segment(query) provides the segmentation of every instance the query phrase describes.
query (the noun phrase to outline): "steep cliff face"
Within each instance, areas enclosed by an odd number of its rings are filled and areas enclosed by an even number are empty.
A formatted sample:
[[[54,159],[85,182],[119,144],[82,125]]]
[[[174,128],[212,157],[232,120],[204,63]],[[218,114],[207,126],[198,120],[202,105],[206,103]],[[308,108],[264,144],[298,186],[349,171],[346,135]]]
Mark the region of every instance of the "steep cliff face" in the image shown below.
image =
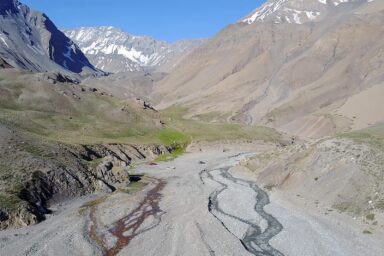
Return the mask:
[[[81,51],[64,33],[57,29],[53,22],[44,14],[30,9],[16,0],[3,0],[0,5],[0,57],[12,66],[19,69],[28,70],[34,72],[44,72],[49,71],[53,72],[74,73],[88,75],[97,75],[104,74],[92,65]]]

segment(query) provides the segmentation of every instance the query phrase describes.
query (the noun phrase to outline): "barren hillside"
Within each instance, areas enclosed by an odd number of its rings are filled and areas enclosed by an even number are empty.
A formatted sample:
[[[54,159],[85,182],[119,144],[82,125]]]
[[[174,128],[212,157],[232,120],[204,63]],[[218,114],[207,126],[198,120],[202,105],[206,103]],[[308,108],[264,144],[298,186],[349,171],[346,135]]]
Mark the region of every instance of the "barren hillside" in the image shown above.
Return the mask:
[[[349,98],[375,86],[379,86],[383,79],[383,65],[382,60],[384,52],[383,35],[383,3],[379,1],[368,2],[363,1],[331,5],[319,19],[297,23],[289,22],[276,22],[268,19],[251,23],[241,21],[226,28],[194,52],[168,76],[156,85],[154,95],[157,99],[159,108],[180,104],[189,108],[189,117],[212,115],[226,121],[269,125],[304,137],[316,137],[333,134],[355,127],[353,123],[360,122],[358,113],[344,114],[346,106],[342,107]],[[324,5],[318,2],[307,8],[318,9]],[[371,122],[382,121],[384,116],[376,116]],[[337,111],[341,106],[344,111]]]

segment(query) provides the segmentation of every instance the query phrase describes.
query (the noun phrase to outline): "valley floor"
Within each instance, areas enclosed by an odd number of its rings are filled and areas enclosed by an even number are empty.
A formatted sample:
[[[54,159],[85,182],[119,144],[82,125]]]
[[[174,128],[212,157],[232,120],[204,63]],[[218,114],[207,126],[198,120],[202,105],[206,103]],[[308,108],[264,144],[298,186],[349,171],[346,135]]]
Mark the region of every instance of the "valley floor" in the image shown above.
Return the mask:
[[[313,209],[300,207],[290,200],[290,196],[279,192],[268,194],[257,186],[251,173],[235,166],[253,153],[210,151],[209,152],[189,153],[171,162],[165,162],[155,166],[141,166],[136,169],[136,173],[145,173],[148,184],[143,190],[130,194],[119,192],[109,195],[96,195],[80,199],[67,205],[58,207],[54,214],[41,224],[16,230],[0,231],[0,255],[176,255],[237,255],[323,255],[384,255],[384,235],[380,233],[363,234],[361,227],[335,215],[326,215]]]

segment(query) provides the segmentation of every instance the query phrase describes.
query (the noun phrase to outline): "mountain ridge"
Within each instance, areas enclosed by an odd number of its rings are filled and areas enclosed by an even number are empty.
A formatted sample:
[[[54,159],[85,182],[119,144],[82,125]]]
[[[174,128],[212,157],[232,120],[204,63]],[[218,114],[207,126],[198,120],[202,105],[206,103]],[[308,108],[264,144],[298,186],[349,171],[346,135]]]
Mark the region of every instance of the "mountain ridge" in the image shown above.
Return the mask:
[[[249,15],[239,21],[244,23],[251,24],[258,22],[288,23],[301,24],[308,22],[315,22],[320,20],[337,9],[338,8],[353,8],[355,4],[358,6],[363,3],[369,3],[376,0],[304,0],[306,1],[298,0],[268,0],[261,6],[255,10]]]
[[[315,137],[335,134],[349,129],[349,123],[358,121],[351,116],[340,116],[333,113],[346,99],[379,83],[383,77],[380,72],[384,67],[380,61],[382,42],[382,27],[383,17],[379,1],[347,3],[337,6],[337,12],[333,12],[319,22],[311,22],[300,24],[289,23],[259,22],[249,25],[243,22],[230,25],[189,55],[188,59],[182,63],[168,76],[154,86],[153,98],[157,100],[157,107],[163,109],[176,105],[190,109],[185,117],[215,116],[215,120],[246,123],[254,125],[265,125],[295,134],[305,131],[301,135]],[[314,122],[320,124],[311,127]]]
[[[73,73],[85,75],[99,75],[103,74],[92,65],[74,42],[65,36],[45,14],[34,10],[16,0],[7,0],[1,2],[0,9],[0,57],[13,67],[34,72],[59,72],[68,74]]]
[[[64,30],[67,36],[77,43],[77,44],[96,67],[108,72],[118,73],[128,71],[137,71],[152,70],[169,63],[181,56],[187,55],[191,51],[197,47],[202,43],[203,39],[185,40],[181,40],[174,43],[169,43],[165,41],[157,40],[150,36],[142,36],[132,35],[118,28],[111,26],[100,26],[96,27],[83,27],[72,29],[68,29]]]

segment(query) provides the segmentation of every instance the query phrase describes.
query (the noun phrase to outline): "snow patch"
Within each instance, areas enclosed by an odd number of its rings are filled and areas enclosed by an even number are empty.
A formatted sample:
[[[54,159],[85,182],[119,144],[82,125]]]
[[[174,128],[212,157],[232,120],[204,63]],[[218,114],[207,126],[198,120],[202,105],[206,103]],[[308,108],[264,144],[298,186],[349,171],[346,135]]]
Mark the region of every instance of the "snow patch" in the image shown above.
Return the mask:
[[[6,39],[5,35],[4,37],[3,34],[0,33],[0,39],[2,43],[3,41],[3,44],[7,47],[9,47],[5,39]]]
[[[256,22],[264,22],[268,21],[276,23],[287,23],[302,24],[308,22],[315,21],[320,15],[321,17],[322,12],[327,10],[327,8],[333,8],[339,6],[340,4],[344,4],[352,2],[356,2],[356,0],[302,0],[295,2],[292,0],[270,0],[257,9],[249,16],[241,21],[242,23],[252,24]],[[369,3],[375,0],[361,0],[361,3]],[[316,2],[321,4],[316,7]]]
[[[73,50],[71,46],[67,46],[67,52],[62,54],[64,55],[63,56],[68,59],[72,62],[76,62],[72,59],[72,50]],[[65,65],[66,65],[66,61],[64,59]],[[65,67],[67,68],[66,66]]]

